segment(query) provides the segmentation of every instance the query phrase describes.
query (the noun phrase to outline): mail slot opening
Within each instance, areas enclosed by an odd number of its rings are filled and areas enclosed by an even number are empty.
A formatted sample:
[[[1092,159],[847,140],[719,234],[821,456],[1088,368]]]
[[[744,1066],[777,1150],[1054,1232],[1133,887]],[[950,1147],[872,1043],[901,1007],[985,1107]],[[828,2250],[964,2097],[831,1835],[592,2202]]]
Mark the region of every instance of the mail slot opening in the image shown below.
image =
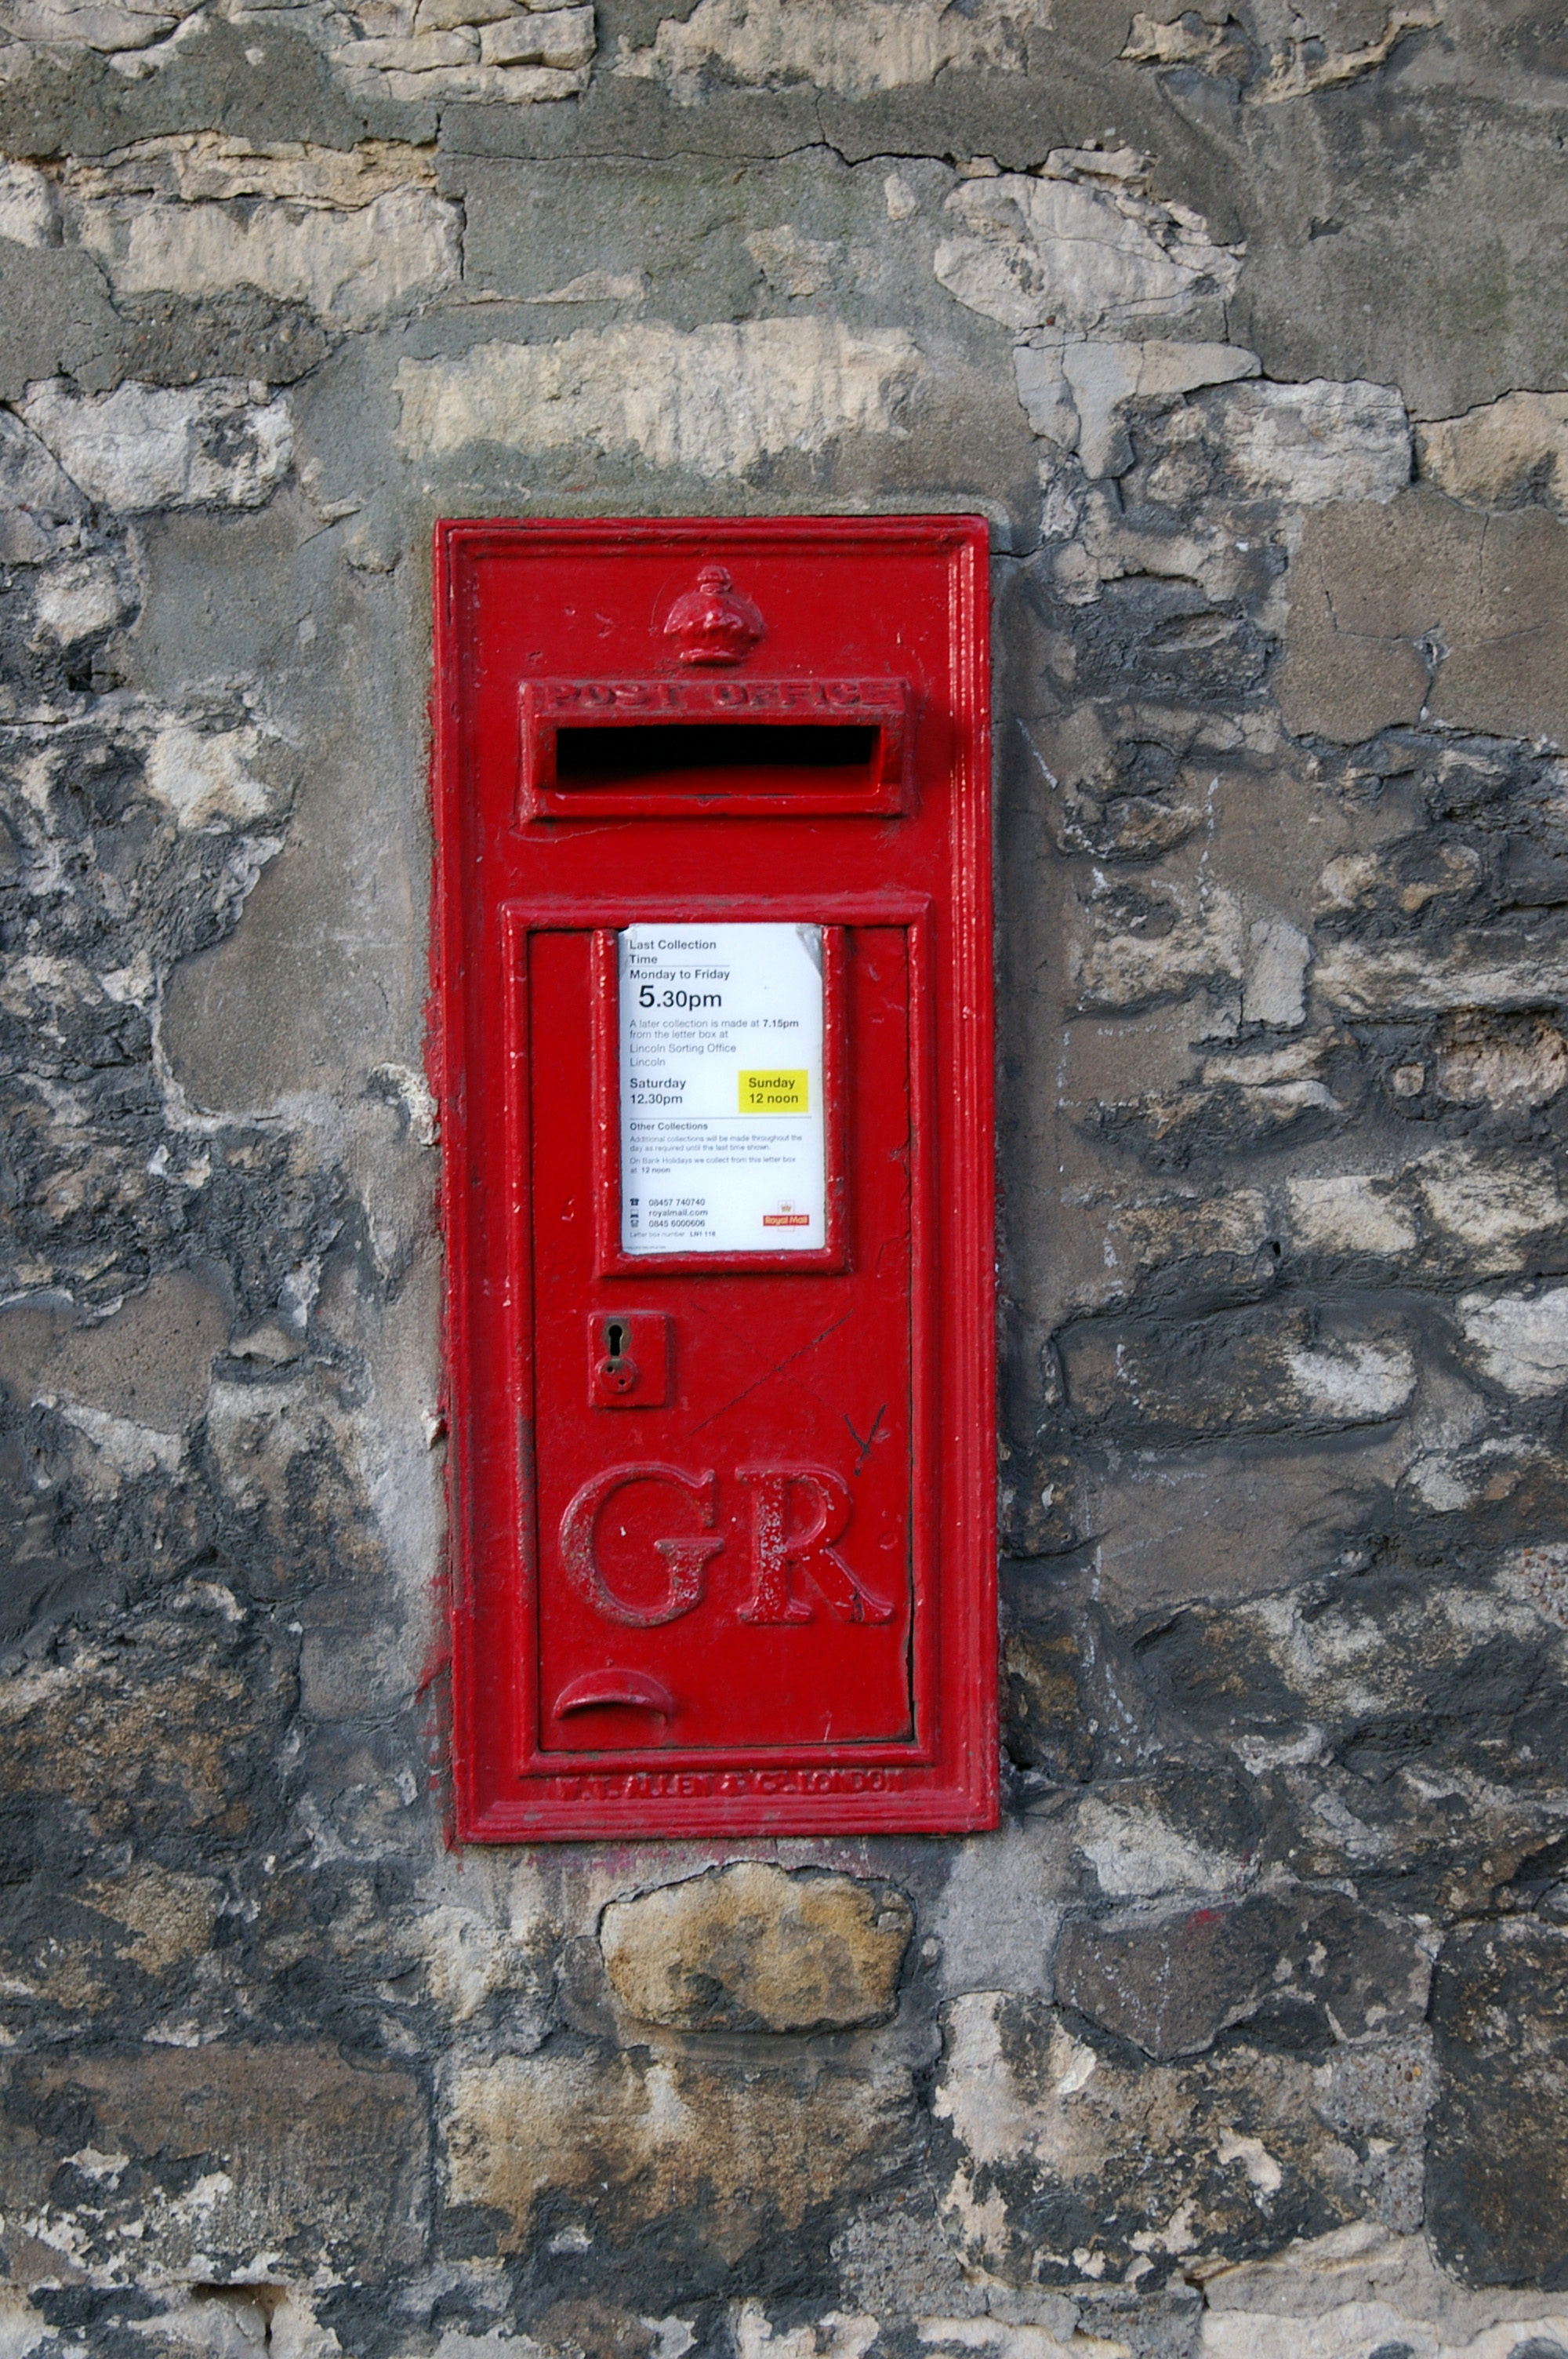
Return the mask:
[[[759,783],[773,788],[780,772],[838,772],[853,784],[873,777],[880,752],[881,730],[875,726],[732,722],[647,723],[607,727],[561,725],[557,734],[556,773],[558,783],[621,785],[693,773],[725,773],[727,787],[743,788],[749,771],[769,774]]]
[[[655,817],[900,816],[912,810],[915,712],[911,683],[892,679],[538,679],[520,683],[519,823],[538,821]]]

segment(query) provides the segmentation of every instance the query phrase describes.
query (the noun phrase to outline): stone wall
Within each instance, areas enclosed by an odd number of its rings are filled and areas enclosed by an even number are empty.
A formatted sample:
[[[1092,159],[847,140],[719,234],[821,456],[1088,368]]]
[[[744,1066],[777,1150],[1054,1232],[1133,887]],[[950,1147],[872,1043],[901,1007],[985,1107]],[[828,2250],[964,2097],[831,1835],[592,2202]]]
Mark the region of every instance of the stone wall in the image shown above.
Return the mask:
[[[0,892],[5,1050],[0,1990],[0,2354],[381,2359],[1558,2359],[1568,2345],[1568,330],[1563,25],[1539,0],[0,0]],[[997,550],[1007,1797],[1000,1832],[971,1840],[609,1846],[457,1854],[442,1837],[438,1140],[422,1066],[429,526],[437,515],[979,508]]]

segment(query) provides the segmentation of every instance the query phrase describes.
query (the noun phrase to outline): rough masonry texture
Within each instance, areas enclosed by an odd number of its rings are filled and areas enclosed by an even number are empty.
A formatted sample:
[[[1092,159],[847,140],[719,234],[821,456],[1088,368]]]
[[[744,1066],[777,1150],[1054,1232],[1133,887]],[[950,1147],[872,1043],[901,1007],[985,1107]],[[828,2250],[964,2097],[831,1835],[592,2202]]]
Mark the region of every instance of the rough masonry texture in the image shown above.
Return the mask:
[[[0,0],[0,698],[5,1560],[0,1595],[0,2354],[387,2359],[1562,2359],[1568,2351],[1568,33],[1544,0]],[[438,515],[981,510],[995,528],[1007,1804],[1000,1832],[970,1840],[628,1845],[458,1854],[443,1838],[438,1147],[423,1067],[430,524]]]

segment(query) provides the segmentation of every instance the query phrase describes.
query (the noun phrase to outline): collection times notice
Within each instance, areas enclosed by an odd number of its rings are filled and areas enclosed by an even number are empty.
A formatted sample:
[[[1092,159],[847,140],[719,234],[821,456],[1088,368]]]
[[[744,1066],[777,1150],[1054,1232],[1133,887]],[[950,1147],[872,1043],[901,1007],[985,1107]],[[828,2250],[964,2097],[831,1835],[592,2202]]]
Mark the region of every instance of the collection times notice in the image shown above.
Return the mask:
[[[690,927],[643,924],[619,935],[620,1071],[622,1247],[628,1254],[817,1251],[827,1243],[822,1058],[823,997],[821,929],[814,924],[744,923]]]

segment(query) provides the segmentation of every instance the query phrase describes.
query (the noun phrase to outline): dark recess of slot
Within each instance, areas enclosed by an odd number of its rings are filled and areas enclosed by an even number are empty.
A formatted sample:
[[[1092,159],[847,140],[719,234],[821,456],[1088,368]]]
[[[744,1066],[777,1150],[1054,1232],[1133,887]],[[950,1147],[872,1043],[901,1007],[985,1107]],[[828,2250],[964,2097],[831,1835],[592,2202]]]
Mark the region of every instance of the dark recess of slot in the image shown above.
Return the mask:
[[[874,726],[850,725],[677,723],[599,728],[562,725],[557,734],[557,780],[616,781],[687,772],[825,769],[870,773],[881,733]]]

